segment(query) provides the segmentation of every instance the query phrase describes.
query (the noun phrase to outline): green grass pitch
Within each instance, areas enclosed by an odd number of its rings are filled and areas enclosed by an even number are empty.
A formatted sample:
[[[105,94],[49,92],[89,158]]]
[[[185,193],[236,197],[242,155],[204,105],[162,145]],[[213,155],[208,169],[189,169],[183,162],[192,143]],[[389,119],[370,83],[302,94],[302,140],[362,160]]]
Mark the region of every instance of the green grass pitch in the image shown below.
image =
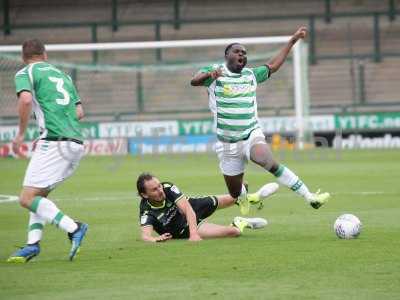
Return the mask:
[[[90,224],[88,235],[76,260],[72,263],[67,260],[69,245],[65,233],[48,225],[45,230],[41,254],[33,261],[24,265],[11,265],[4,262],[17,246],[25,244],[28,213],[13,202],[0,204],[0,299],[231,299],[400,299],[400,194],[399,171],[400,152],[387,150],[338,152],[326,151],[295,153],[291,152],[277,153],[277,158],[297,173],[312,190],[320,189],[331,192],[333,197],[327,205],[318,210],[311,209],[300,197],[283,187],[266,202],[263,210],[252,210],[251,215],[267,218],[270,223],[265,229],[245,232],[240,238],[209,240],[194,244],[187,241],[173,241],[161,244],[148,244],[141,242],[138,232],[138,201],[135,190],[135,180],[140,171],[153,171],[160,179],[172,181],[187,195],[226,193],[226,189],[214,155],[182,155],[131,157],[92,157],[83,159],[77,173],[49,196],[65,213]],[[0,159],[0,195],[16,195],[19,191],[27,160]],[[357,240],[340,240],[334,235],[332,227],[336,217],[345,212],[356,214],[363,223],[363,231]],[[246,177],[252,191],[274,177],[249,164]],[[228,225],[238,213],[237,206],[215,212],[209,221]]]

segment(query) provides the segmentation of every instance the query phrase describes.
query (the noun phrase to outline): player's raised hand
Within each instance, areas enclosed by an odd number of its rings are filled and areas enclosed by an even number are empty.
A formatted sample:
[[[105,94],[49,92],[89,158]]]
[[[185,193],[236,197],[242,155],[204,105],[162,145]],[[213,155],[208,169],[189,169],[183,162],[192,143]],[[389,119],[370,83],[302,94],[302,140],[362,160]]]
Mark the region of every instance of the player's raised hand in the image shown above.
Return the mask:
[[[172,235],[169,233],[165,233],[157,237],[156,238],[156,242],[164,242],[172,238]]]
[[[303,26],[301,27],[299,27],[297,31],[293,34],[293,38],[295,42],[296,41],[300,39],[304,39],[306,37],[307,33],[307,28]]]

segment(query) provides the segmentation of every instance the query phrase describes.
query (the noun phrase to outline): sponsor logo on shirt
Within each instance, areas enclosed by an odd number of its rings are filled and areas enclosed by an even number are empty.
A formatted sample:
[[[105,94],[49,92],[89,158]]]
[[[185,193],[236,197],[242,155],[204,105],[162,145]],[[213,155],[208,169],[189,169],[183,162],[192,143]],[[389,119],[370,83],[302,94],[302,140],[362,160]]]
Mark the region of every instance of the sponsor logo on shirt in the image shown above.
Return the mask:
[[[171,192],[172,191],[176,194],[180,194],[180,191],[177,186],[173,185],[171,188]]]
[[[225,84],[223,90],[224,95],[232,95],[239,94],[250,93],[252,90],[252,86],[249,84],[239,84],[231,85]]]
[[[167,218],[162,222],[163,226],[167,226],[176,215],[178,213],[178,209],[173,208],[175,209],[170,209],[167,213]]]

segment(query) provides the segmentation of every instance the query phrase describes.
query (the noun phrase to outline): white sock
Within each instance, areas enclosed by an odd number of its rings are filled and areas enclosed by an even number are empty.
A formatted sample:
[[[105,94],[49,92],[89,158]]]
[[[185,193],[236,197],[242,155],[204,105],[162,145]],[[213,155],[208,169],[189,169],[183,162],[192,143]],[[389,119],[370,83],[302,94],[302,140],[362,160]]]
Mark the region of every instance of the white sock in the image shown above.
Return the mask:
[[[277,183],[273,182],[274,183],[268,183],[261,187],[257,192],[260,198],[264,199],[275,193],[279,188],[279,186]]]
[[[46,223],[45,221],[36,214],[32,212],[30,212],[30,214],[28,232],[27,244],[34,244],[38,242],[42,239],[43,232],[43,228]]]
[[[295,192],[303,197],[308,201],[309,197],[310,199],[311,194],[306,185],[300,180],[296,174],[295,174],[289,169],[283,165],[279,165],[279,166],[278,170],[273,174],[276,176],[278,182],[286,186]]]
[[[44,220],[48,223],[52,223],[63,230],[70,233],[74,232],[77,228],[77,224],[68,216],[63,214],[57,207],[53,202],[46,198],[37,196],[34,199],[30,208],[31,211],[37,214],[40,218]]]
[[[237,199],[236,203],[237,202],[240,202],[241,200],[246,198],[247,196],[247,191],[244,185],[242,183],[242,186],[241,193]]]

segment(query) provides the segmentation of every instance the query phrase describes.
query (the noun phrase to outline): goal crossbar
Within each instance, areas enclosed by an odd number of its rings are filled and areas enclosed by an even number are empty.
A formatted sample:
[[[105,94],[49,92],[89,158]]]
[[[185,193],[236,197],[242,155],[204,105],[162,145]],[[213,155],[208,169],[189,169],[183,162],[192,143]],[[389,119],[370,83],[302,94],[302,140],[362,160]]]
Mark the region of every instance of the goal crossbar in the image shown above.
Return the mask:
[[[46,51],[96,51],[142,49],[158,49],[192,47],[225,46],[231,43],[240,43],[245,45],[266,44],[279,44],[286,43],[290,40],[291,36],[275,36],[271,37],[251,37],[233,38],[211,39],[183,40],[157,41],[130,42],[88,43],[62,44],[46,44]],[[304,140],[306,125],[304,118],[304,109],[303,105],[305,100],[304,93],[302,92],[304,88],[308,89],[307,80],[303,78],[302,67],[302,56],[304,42],[300,39],[293,48],[294,93],[295,111],[296,119],[298,148],[304,149]],[[21,52],[22,48],[21,45],[5,45],[0,47],[0,53],[4,53]]]
[[[80,51],[103,50],[117,50],[140,49],[157,49],[168,48],[191,47],[201,47],[214,46],[227,45],[231,43],[254,44],[260,44],[264,43],[269,44],[278,44],[287,42],[290,38],[290,36],[278,36],[274,37],[253,37],[237,38],[215,39],[180,40],[162,41],[131,42],[105,43],[86,43],[64,44],[46,44],[46,51]],[[21,45],[8,45],[4,46],[0,46],[0,52],[20,52],[22,48]]]

